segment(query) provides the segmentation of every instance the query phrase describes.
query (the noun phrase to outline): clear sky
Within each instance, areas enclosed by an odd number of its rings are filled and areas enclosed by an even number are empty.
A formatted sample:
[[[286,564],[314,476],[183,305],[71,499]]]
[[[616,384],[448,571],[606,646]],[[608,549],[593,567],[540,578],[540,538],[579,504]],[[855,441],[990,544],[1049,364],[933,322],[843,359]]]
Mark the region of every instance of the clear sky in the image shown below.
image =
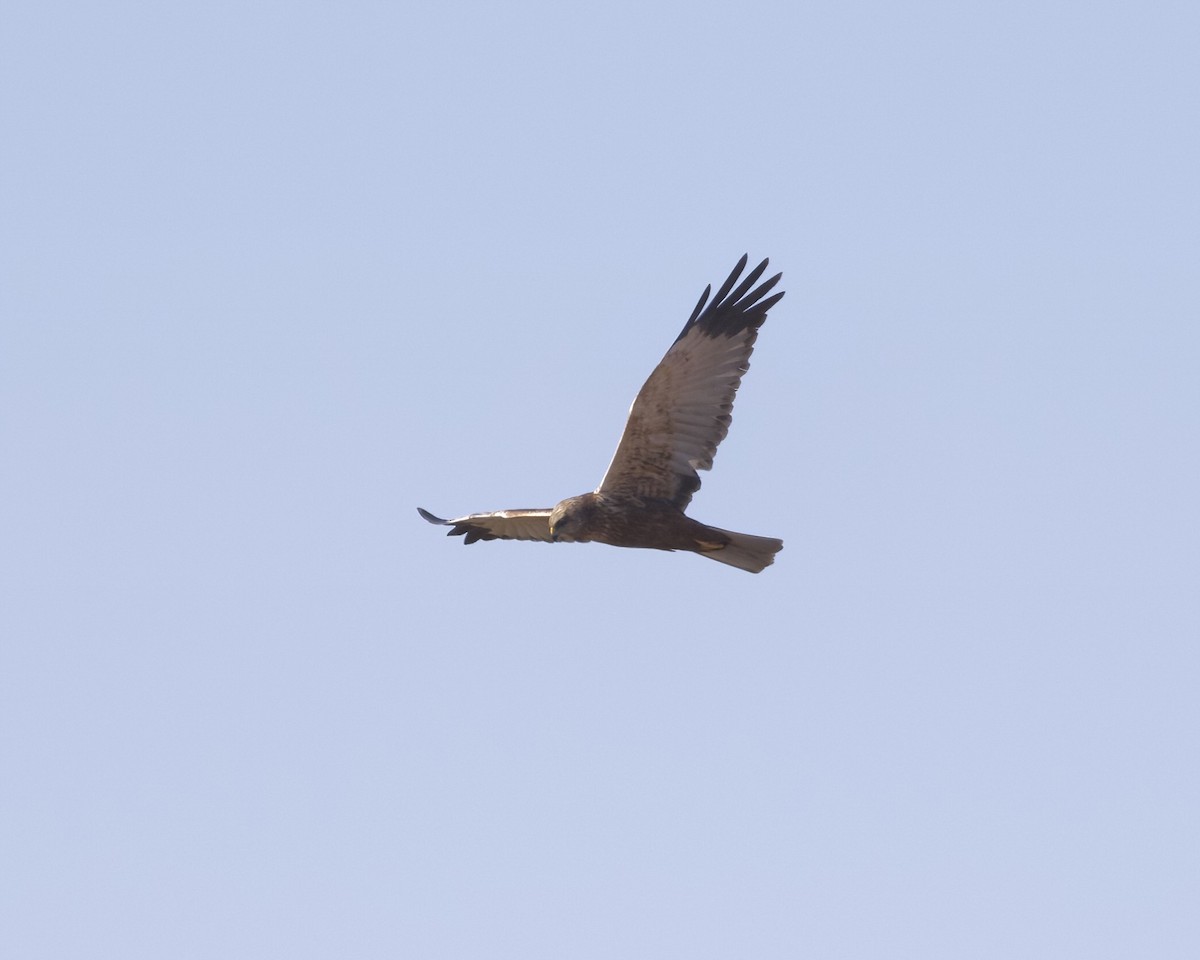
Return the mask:
[[[1193,3],[766,3],[762,4],[16,3],[0,18],[0,424],[0,955],[16,958],[412,958],[422,960],[1197,957],[1200,946],[1200,9]],[[578,545],[483,543],[465,548],[416,516],[551,504],[595,487],[616,445],[629,403],[709,282],[720,282],[743,251],[783,271],[787,294],[765,324],[727,439],[691,508],[700,520],[786,540],[777,564],[757,577],[692,556]]]

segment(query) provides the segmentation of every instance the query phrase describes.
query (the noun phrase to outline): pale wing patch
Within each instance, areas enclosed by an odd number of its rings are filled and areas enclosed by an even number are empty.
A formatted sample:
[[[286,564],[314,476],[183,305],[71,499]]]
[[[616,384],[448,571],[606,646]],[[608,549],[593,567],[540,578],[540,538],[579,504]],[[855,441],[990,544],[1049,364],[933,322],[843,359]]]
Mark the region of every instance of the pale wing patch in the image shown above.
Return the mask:
[[[464,535],[467,544],[482,540],[504,539],[551,542],[549,518],[552,509],[546,508],[505,510],[491,513],[480,513],[447,520],[438,517],[419,507],[419,514],[430,523],[452,527],[447,536]]]
[[[734,398],[747,367],[758,330],[747,329],[730,337],[689,336],[673,345],[643,387],[633,405],[622,441],[599,487],[600,492],[619,492],[673,500],[689,485],[681,507],[699,485],[697,470],[710,470],[717,447],[728,433]]]

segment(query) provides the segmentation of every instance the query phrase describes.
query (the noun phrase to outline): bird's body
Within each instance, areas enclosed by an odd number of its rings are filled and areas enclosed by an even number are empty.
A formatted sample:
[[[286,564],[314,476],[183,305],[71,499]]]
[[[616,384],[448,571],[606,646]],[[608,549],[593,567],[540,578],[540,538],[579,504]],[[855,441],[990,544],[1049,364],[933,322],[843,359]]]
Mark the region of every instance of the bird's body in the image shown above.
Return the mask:
[[[553,542],[598,542],[618,546],[671,550],[688,550],[715,549],[728,541],[720,533],[689,517],[668,501],[621,494],[604,494],[593,492],[569,498],[559,503],[550,514],[549,521]]]
[[[706,310],[711,288],[707,288],[680,335],[643,386],[633,404],[624,433],[609,468],[596,491],[565,499],[552,509],[509,510],[445,520],[419,509],[428,522],[452,526],[449,535],[464,535],[466,544],[479,540],[508,539],[604,543],[616,546],[692,552],[756,573],[770,565],[783,544],[779,539],[736,533],[708,526],[687,516],[684,511],[701,482],[696,471],[710,469],[718,445],[728,431],[734,398],[768,309],[784,296],[782,292],[765,297],[782,275],[777,275],[750,291],[767,266],[766,259],[733,290],[748,259],[744,256]]]

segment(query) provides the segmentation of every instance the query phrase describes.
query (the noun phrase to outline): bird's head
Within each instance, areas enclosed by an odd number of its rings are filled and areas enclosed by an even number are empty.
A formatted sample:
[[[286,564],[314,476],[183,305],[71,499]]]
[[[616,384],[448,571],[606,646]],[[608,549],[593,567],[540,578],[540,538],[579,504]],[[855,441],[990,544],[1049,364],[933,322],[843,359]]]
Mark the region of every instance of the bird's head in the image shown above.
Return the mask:
[[[555,542],[574,542],[588,539],[582,533],[589,506],[583,501],[589,494],[579,497],[569,498],[558,503],[550,514],[549,521],[551,540]]]

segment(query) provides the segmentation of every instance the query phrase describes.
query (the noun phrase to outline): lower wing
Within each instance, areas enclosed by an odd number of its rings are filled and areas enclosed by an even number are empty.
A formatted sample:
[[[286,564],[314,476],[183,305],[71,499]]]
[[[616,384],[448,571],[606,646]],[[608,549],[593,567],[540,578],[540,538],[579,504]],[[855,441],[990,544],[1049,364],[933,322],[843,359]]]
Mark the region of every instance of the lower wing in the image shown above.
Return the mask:
[[[550,508],[505,510],[491,513],[480,513],[447,520],[438,517],[421,508],[417,508],[420,515],[429,523],[452,527],[447,536],[465,535],[464,543],[468,544],[481,540],[507,539],[551,542],[551,535],[549,526]]]

